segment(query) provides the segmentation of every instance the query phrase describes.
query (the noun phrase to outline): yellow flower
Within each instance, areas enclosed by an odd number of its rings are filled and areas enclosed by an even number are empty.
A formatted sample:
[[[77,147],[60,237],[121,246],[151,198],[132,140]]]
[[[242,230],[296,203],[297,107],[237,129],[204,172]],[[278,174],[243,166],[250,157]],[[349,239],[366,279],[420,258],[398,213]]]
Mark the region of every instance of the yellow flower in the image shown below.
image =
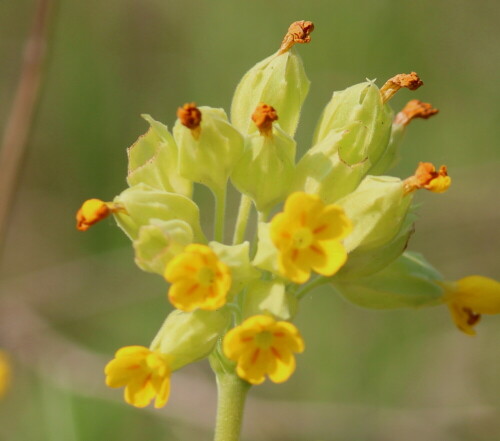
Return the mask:
[[[9,360],[7,355],[4,351],[0,350],[0,398],[4,396],[8,387],[10,380],[10,365]]]
[[[295,283],[305,283],[310,277],[311,270],[325,276],[330,276],[337,272],[347,259],[347,254],[340,240],[347,236],[352,230],[352,225],[342,208],[336,205],[325,205],[318,196],[300,192],[296,192],[289,196],[284,207],[284,212],[278,214],[271,220],[271,239],[279,251],[279,258],[278,265],[281,273]]]
[[[425,189],[437,193],[442,193],[448,190],[451,185],[451,177],[448,176],[447,167],[443,164],[438,171],[432,163],[424,162],[420,162],[416,170],[414,175],[408,178],[404,182],[404,190],[406,194],[410,193],[416,190]]]
[[[227,295],[231,285],[231,276],[229,267],[219,260],[216,255],[208,246],[196,244],[187,245],[184,252],[171,259],[166,268],[165,277],[172,285],[169,290],[168,295],[170,301],[177,308],[184,311],[191,311],[197,308],[205,310],[215,310],[223,306],[226,302]]]
[[[170,390],[170,376],[171,372],[170,365],[166,356],[158,352],[154,352],[143,346],[128,346],[120,349],[115,353],[115,358],[108,363],[105,368],[106,380],[107,386],[114,388],[125,387],[124,396],[126,402],[137,407],[145,407],[156,397],[154,408],[161,408],[167,403]]]
[[[125,211],[124,208],[111,202],[105,202],[99,199],[90,199],[85,201],[77,212],[76,217],[77,223],[76,228],[81,231],[86,231],[94,224],[107,217],[112,213],[121,211]]]
[[[266,373],[274,383],[281,383],[287,380],[295,370],[295,360],[294,353],[301,353],[304,349],[304,342],[297,328],[291,323],[284,321],[277,321],[270,316],[262,315],[257,315],[247,319],[240,325],[230,330],[224,338],[223,349],[226,356],[237,363],[236,373],[243,379],[252,384],[261,384],[265,379]]]
[[[500,314],[500,283],[490,278],[479,276],[469,276],[459,280],[454,283],[447,283],[443,284],[446,291],[445,298],[455,323],[460,330],[469,335],[475,335],[476,333],[473,327],[478,323],[482,314]]]

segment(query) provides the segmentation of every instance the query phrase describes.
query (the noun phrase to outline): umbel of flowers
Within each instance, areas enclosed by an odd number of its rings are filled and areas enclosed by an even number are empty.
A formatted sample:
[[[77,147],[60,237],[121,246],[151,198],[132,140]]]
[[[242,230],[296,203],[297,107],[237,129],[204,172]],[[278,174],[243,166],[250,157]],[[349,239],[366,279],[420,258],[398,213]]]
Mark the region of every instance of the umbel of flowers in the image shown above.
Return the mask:
[[[125,388],[125,401],[140,408],[153,401],[156,408],[168,403],[171,374],[185,365],[209,357],[219,385],[219,406],[215,440],[238,440],[243,406],[247,386],[260,384],[267,378],[276,383],[285,382],[295,371],[296,355],[304,351],[304,340],[293,322],[299,301],[314,288],[323,284],[357,305],[378,309],[447,305],[458,328],[471,336],[482,314],[500,314],[500,283],[485,277],[471,275],[455,282],[444,279],[422,256],[405,250],[414,229],[413,194],[422,188],[438,194],[446,191],[452,182],[444,165],[438,168],[426,161],[417,164],[415,174],[405,179],[385,175],[399,159],[401,142],[412,119],[428,118],[438,112],[429,104],[413,99],[396,116],[388,103],[401,88],[416,90],[423,84],[416,73],[395,75],[380,87],[369,80],[334,93],[319,117],[311,146],[297,162],[294,135],[310,84],[294,44],[309,43],[314,26],[306,20],[292,23],[278,51],[249,69],[235,90],[229,118],[224,110],[189,103],[179,108],[172,131],[148,115],[142,115],[151,127],[128,150],[128,187],[111,202],[89,199],[77,212],[77,229],[84,230],[110,214],[132,242],[137,265],[145,271],[159,274],[170,284],[166,296],[175,309],[169,313],[150,346],[129,346],[119,349],[105,368],[107,386]],[[191,197],[194,184],[208,186],[215,198],[213,238],[209,239],[200,224],[200,209]],[[242,195],[230,241],[225,200],[229,181]],[[251,210],[256,210],[257,225],[247,231]]]

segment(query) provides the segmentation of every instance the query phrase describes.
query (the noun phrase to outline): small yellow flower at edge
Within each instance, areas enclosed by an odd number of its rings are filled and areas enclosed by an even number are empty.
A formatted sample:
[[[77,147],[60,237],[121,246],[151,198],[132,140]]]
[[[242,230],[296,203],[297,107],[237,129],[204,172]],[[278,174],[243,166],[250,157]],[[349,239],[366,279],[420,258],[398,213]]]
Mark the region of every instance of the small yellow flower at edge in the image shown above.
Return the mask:
[[[120,349],[115,353],[115,358],[108,363],[105,368],[106,380],[107,386],[114,388],[125,387],[124,398],[127,403],[140,408],[145,407],[156,397],[155,402],[155,408],[161,408],[167,403],[170,391],[170,379],[171,371],[167,356],[158,352],[154,352],[143,346],[128,346]]]
[[[10,365],[9,360],[7,355],[4,351],[0,350],[0,399],[4,396],[9,385],[10,379]]]
[[[218,259],[217,255],[206,245],[192,244],[187,246],[183,252],[172,259],[168,264],[164,275],[167,281],[172,284],[168,292],[169,299],[174,306],[183,311],[191,311],[197,308],[205,310],[217,310],[225,304],[231,284],[231,276],[229,267]]]
[[[270,316],[258,315],[249,318],[240,325],[230,330],[226,335],[223,342],[223,349],[226,356],[237,363],[236,371],[239,377],[254,385],[263,383],[267,374],[274,383],[284,383],[293,373],[296,365],[294,353],[301,353],[304,349],[304,342],[297,328],[291,323],[284,321],[277,321]]]
[[[86,231],[93,225],[109,216],[112,213],[120,211],[125,211],[125,209],[117,204],[110,202],[105,202],[99,199],[89,199],[84,202],[76,214],[76,219],[77,221],[76,228],[81,231]]]
[[[469,276],[452,283],[444,283],[445,292],[445,299],[453,319],[458,328],[465,333],[469,335],[475,335],[476,333],[473,327],[478,323],[482,314],[500,314],[500,283],[490,278],[479,276]]]
[[[283,212],[276,215],[271,222],[271,239],[279,251],[279,258],[278,265],[281,273],[286,277],[296,283],[305,283],[310,277],[311,270],[325,276],[331,276],[337,272],[347,260],[347,253],[340,241],[352,231],[352,225],[342,208],[334,204],[325,205],[318,196],[301,192],[297,192],[290,195],[286,201]]]

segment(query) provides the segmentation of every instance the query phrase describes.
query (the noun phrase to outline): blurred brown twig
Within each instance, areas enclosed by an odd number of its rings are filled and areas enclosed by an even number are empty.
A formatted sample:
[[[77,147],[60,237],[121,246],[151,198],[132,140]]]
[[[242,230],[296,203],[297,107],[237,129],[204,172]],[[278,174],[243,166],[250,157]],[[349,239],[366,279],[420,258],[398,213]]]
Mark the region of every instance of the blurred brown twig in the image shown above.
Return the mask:
[[[2,139],[0,151],[0,187],[2,194],[0,201],[0,248],[4,241],[15,194],[26,152],[27,141],[31,131],[36,107],[40,93],[43,70],[48,48],[50,26],[55,4],[55,0],[37,0],[36,10],[32,27],[25,44],[23,61],[20,76],[11,111],[6,124]]]

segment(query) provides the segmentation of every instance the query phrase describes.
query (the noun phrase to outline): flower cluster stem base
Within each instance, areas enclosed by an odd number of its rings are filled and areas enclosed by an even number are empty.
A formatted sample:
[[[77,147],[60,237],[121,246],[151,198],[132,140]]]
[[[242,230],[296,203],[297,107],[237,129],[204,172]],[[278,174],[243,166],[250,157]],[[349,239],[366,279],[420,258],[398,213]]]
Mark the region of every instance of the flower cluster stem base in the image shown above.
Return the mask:
[[[222,373],[217,373],[218,399],[217,416],[214,441],[239,441],[240,437],[243,415],[244,406],[247,393],[250,387],[250,384],[242,380],[234,373]]]

